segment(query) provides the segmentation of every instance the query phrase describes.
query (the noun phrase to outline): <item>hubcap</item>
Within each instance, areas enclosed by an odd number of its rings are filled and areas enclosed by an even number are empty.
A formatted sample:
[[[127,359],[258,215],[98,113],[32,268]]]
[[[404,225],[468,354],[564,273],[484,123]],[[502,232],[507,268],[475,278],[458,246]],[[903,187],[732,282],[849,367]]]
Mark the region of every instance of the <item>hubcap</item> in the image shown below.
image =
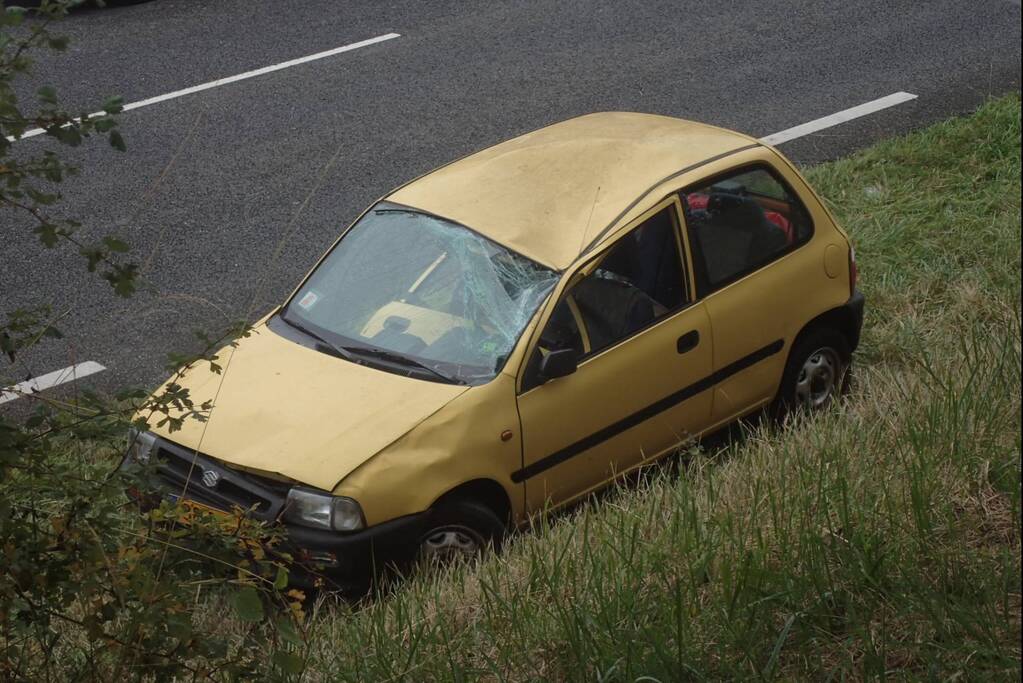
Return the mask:
[[[476,531],[456,524],[431,530],[423,539],[420,550],[422,558],[429,562],[447,562],[459,558],[469,559],[478,554],[483,545],[483,539]]]
[[[830,347],[823,347],[811,353],[802,366],[796,384],[795,392],[798,402],[810,408],[820,408],[837,395],[843,379],[844,369],[838,353]]]

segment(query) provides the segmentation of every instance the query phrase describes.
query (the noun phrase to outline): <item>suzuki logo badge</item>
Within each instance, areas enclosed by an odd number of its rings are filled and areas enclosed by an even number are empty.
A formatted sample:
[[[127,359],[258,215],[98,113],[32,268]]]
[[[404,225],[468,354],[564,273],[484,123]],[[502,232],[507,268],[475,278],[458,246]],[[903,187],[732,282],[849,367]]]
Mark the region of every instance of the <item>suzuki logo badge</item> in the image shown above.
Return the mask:
[[[220,474],[212,469],[208,469],[203,471],[202,478],[202,483],[209,488],[215,488],[220,480]]]

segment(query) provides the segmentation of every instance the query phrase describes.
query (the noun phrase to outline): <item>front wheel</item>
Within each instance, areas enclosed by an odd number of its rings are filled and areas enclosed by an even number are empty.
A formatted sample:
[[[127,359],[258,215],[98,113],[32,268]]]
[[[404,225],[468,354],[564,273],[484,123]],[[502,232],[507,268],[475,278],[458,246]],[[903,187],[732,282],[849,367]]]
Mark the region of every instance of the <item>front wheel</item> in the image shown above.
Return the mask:
[[[844,336],[835,330],[822,328],[813,331],[798,340],[790,355],[774,407],[775,417],[782,418],[796,410],[815,412],[825,408],[844,393],[848,387],[851,354]]]
[[[498,515],[485,505],[471,500],[454,500],[440,505],[432,511],[428,530],[420,538],[418,553],[420,561],[430,564],[445,564],[458,560],[468,560],[479,556],[490,546],[499,549],[505,533],[505,525]]]

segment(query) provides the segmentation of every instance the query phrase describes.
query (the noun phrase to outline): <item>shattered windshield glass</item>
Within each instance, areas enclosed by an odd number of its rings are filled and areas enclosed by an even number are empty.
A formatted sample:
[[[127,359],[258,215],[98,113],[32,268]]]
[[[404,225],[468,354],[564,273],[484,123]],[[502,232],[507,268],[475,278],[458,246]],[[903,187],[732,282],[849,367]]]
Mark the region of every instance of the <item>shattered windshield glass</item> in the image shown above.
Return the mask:
[[[529,319],[557,282],[558,274],[465,228],[442,219],[382,201],[370,211],[343,238],[291,300],[283,315],[286,321],[315,333],[342,351],[358,353],[371,360],[409,361],[407,367],[458,382],[474,384],[489,380],[499,371]]]

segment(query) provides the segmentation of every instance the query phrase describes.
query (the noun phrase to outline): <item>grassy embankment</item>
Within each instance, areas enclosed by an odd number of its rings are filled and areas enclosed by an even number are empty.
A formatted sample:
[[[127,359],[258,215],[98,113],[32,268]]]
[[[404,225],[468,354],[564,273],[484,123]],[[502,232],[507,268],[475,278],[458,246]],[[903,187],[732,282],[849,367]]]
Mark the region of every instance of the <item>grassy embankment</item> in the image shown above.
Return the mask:
[[[855,678],[1020,680],[1020,100],[1015,95],[989,104],[972,117],[951,120],[807,173],[856,242],[868,311],[853,393],[847,403],[819,419],[780,432],[762,431],[720,453],[701,455],[677,472],[669,468],[541,529],[517,536],[502,556],[439,576],[420,576],[394,595],[359,610],[330,606],[312,616],[311,676],[355,680],[619,680]],[[216,620],[219,607],[212,602],[200,609]]]

